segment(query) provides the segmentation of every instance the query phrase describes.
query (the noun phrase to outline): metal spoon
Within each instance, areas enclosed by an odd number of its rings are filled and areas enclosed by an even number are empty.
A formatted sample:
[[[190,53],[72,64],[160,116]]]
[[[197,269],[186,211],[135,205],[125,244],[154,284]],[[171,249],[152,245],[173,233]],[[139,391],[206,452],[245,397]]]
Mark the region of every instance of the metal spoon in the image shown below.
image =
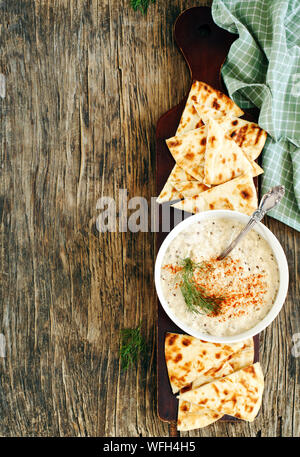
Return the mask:
[[[249,221],[242,231],[239,234],[223,252],[219,255],[217,259],[220,260],[224,259],[236,246],[239,242],[253,227],[257,222],[261,221],[267,212],[275,207],[280,201],[284,195],[285,191],[284,186],[276,186],[272,188],[271,187],[270,191],[263,195],[258,208],[252,215]]]

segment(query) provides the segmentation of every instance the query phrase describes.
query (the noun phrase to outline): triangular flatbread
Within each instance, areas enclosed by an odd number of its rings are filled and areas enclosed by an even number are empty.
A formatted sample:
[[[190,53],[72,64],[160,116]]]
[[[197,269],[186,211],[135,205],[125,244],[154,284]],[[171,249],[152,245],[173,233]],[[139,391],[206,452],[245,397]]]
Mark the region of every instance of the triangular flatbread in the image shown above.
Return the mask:
[[[231,180],[236,177],[246,173],[250,174],[254,177],[255,173],[254,168],[249,161],[247,157],[240,147],[235,143],[233,139],[228,136],[225,131],[215,120],[211,119],[208,124],[206,149],[205,154],[204,177],[203,183],[210,185],[218,185]]]
[[[184,393],[180,395],[180,399],[204,407],[221,414],[228,414],[235,417],[252,422],[256,416],[261,405],[264,383],[264,379],[261,367],[259,363],[255,363],[216,381],[204,385],[196,389]]]
[[[173,168],[159,196],[156,201],[158,203],[162,203],[175,200],[184,198],[184,195],[179,192],[176,187],[176,183],[183,182],[186,184],[195,179],[181,168],[176,164]]]
[[[187,198],[173,205],[173,207],[182,210],[193,213],[216,209],[225,209],[238,211],[245,214],[250,215],[257,209],[257,194],[251,175],[243,175],[239,177],[218,186],[216,186],[192,198]]]
[[[207,342],[198,339],[188,335],[183,335],[172,333],[167,333],[165,340],[165,356],[171,387],[174,394],[182,388],[195,380],[233,354],[241,350],[245,343],[241,342],[229,344],[222,344]]]
[[[206,125],[210,119],[215,119],[217,122],[226,132],[243,150],[249,159],[254,160],[259,156],[264,146],[267,136],[267,132],[264,130],[256,123],[241,119],[235,116],[226,115],[225,117],[218,111],[214,109],[204,107],[196,103],[193,104],[202,120]]]
[[[174,186],[179,193],[185,198],[190,198],[200,194],[200,193],[205,191],[209,189],[209,187],[198,181],[189,181],[187,182],[176,182],[175,181]]]
[[[201,182],[204,180],[204,171],[207,137],[207,127],[204,126],[200,128],[190,131],[178,136],[172,137],[166,140],[167,145],[172,155],[176,162],[177,167],[175,166],[169,178],[172,182],[194,180]],[[254,177],[264,172],[259,165],[251,161],[249,168],[250,172]],[[228,139],[232,148],[236,148],[240,157],[242,155],[246,162],[247,158],[245,155],[232,140]],[[172,175],[175,170],[177,175],[181,174],[180,178],[175,179]],[[224,134],[222,127],[220,136]],[[237,171],[234,172],[237,174],[242,174]]]
[[[216,119],[214,120],[225,119],[230,119],[234,116],[226,113],[227,114],[225,114],[215,109],[209,108],[199,104],[200,103],[194,102],[194,106],[201,119],[204,124],[207,124],[210,119]]]
[[[168,179],[163,188],[160,194],[156,200],[157,203],[162,203],[170,201],[178,200],[179,199],[180,200],[184,198],[184,196],[178,192],[172,181],[168,178]]]
[[[226,120],[226,126],[222,119],[216,120],[220,125],[227,130],[227,134],[241,147],[246,154],[249,159],[254,160],[259,156],[265,144],[267,136],[267,132],[261,128],[258,124],[234,117],[229,122],[229,119]]]
[[[204,126],[199,128],[168,139],[166,141],[168,147],[177,164],[195,179],[203,183],[204,171],[204,164],[206,144],[206,127]]]
[[[205,384],[209,383],[226,376],[247,366],[253,364],[254,360],[254,343],[253,338],[249,338],[243,342],[242,348],[233,354],[229,355],[227,358],[216,364],[211,368],[205,372],[202,373],[200,377],[197,377],[192,383],[188,385],[183,387],[180,392],[181,394],[188,391],[199,387]]]
[[[175,183],[177,182],[181,182],[194,181],[195,179],[183,169],[176,164],[175,165],[170,174],[169,177],[170,180]]]
[[[198,128],[202,125],[201,119],[194,106],[194,102],[195,102],[206,107],[215,109],[224,115],[231,114],[238,117],[242,115],[243,111],[226,95],[203,82],[198,81],[194,81],[191,87],[190,91],[176,134],[178,135],[184,132]]]
[[[179,400],[178,410],[177,429],[180,431],[187,431],[205,427],[215,422],[223,416],[223,414],[210,410],[207,408],[193,404],[187,401]]]

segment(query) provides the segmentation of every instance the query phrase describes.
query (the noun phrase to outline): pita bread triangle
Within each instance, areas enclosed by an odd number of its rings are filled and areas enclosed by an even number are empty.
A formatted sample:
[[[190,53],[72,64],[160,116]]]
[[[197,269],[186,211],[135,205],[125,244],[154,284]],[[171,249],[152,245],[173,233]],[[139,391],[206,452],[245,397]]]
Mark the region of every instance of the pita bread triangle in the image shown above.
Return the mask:
[[[254,364],[243,368],[227,376],[220,379],[184,393],[180,395],[180,399],[209,409],[217,412],[221,414],[228,414],[235,417],[249,421],[253,421],[257,414],[261,405],[264,383],[264,379],[261,367],[259,363]]]
[[[192,198],[187,198],[173,205],[174,208],[193,213],[215,209],[226,209],[238,211],[245,214],[250,215],[257,209],[257,194],[251,175],[245,174],[223,184],[211,188]]]
[[[192,181],[196,180],[183,169],[176,164],[175,165],[171,172],[169,177],[171,181],[175,183],[178,182],[183,182]]]
[[[180,193],[176,187],[176,183],[184,182],[186,185],[194,179],[192,176],[187,173],[181,168],[176,164],[173,168],[159,196],[156,201],[159,203],[163,203],[169,201],[180,199],[184,198],[184,195]]]
[[[180,394],[182,394],[188,390],[192,390],[210,382],[212,382],[220,378],[227,376],[232,373],[242,368],[253,364],[254,358],[254,342],[252,337],[248,339],[243,341],[243,347],[239,350],[233,354],[229,355],[227,358],[216,364],[211,368],[195,379],[191,384],[186,386],[181,389]]]
[[[235,143],[233,139],[228,136],[223,128],[214,120],[210,119],[208,123],[207,140],[205,155],[204,174],[204,183],[210,185],[217,185],[228,181],[244,173],[255,175],[255,171],[242,149]]]
[[[217,122],[226,132],[243,150],[249,159],[250,160],[255,160],[260,154],[264,146],[267,136],[267,132],[260,127],[257,123],[252,122],[227,114],[224,116],[219,111],[210,108],[204,107],[195,102],[194,106],[205,125],[212,119],[216,120]]]
[[[203,182],[204,174],[204,166],[206,143],[206,127],[204,126],[199,128],[168,139],[166,141],[168,147],[178,166],[182,168],[196,180]]]
[[[195,129],[201,126],[202,124],[201,118],[194,107],[194,102],[206,107],[215,109],[224,115],[228,113],[238,117],[244,113],[229,97],[205,83],[200,81],[194,81],[191,87],[188,98],[177,129],[176,135],[180,134],[187,131]]]
[[[158,203],[162,203],[175,200],[180,200],[184,198],[184,196],[178,192],[172,181],[171,181],[169,177],[156,201]]]
[[[205,427],[215,422],[223,416],[223,414],[209,409],[202,406],[196,405],[189,402],[183,400],[179,400],[178,410],[177,429],[180,431],[187,431]]]
[[[170,383],[173,393],[177,393],[181,388],[189,384],[214,367],[219,365],[225,359],[241,350],[244,346],[245,342],[241,342],[221,345],[216,343],[206,342],[188,335],[183,335],[172,333],[167,333],[165,340],[165,356]]]
[[[198,181],[190,181],[186,182],[182,181],[183,182],[176,182],[175,181],[174,186],[179,193],[185,198],[190,198],[200,194],[200,193],[205,191],[209,189],[209,187],[202,183]]]
[[[194,106],[200,118],[204,124],[208,124],[206,123],[211,119],[219,120],[220,119],[230,119],[233,117],[229,115],[231,114],[225,114],[225,115],[221,112],[215,109],[203,106],[196,102],[194,102]]]

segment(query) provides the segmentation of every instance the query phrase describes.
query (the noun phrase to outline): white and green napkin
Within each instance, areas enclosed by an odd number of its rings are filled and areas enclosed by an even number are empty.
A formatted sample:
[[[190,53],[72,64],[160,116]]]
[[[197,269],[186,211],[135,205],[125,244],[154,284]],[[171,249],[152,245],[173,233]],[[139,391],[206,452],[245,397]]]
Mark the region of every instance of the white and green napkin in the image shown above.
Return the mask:
[[[263,153],[262,165],[265,171],[262,182],[262,193],[266,192],[270,187],[282,183],[286,189],[286,194],[280,205],[269,213],[269,215],[300,231],[300,0],[214,0],[212,7],[212,15],[217,25],[240,36],[232,45],[222,71],[222,75],[230,96],[242,108],[258,107],[260,110],[259,125],[269,133]]]

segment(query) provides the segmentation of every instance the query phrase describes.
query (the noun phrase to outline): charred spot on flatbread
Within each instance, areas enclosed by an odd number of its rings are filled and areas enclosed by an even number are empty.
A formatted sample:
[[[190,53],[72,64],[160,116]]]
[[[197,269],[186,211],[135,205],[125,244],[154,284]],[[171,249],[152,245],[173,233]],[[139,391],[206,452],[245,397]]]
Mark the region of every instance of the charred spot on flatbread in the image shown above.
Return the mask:
[[[219,393],[219,390],[215,384],[212,384],[212,386],[218,396]]]
[[[250,200],[253,196],[253,194],[250,188],[243,188],[243,186],[240,190],[240,192],[242,199],[246,200]]]
[[[204,124],[202,120],[201,120],[198,122],[197,123],[195,127],[196,129],[202,127]]]
[[[170,346],[172,346],[175,342],[178,337],[178,335],[176,334],[167,334],[167,344]]]
[[[244,369],[244,371],[252,375],[253,376],[255,376],[256,375],[255,370],[253,365],[250,366]]]
[[[211,136],[209,142],[210,140],[210,143],[213,147],[215,140],[216,142],[216,137],[215,136]]]
[[[195,155],[193,152],[187,152],[189,153],[185,154],[185,158],[190,161],[192,161],[194,159]]]
[[[261,137],[261,136],[265,134],[265,131],[263,129],[259,128],[257,130],[256,140],[255,138],[255,143],[256,145],[259,141]]]
[[[177,147],[181,145],[182,144],[182,140],[181,140],[176,137],[175,138],[174,140],[167,140],[167,143],[169,147]]]
[[[239,128],[238,128],[231,133],[230,137],[235,139],[233,140],[240,146],[242,146],[245,141],[246,137],[246,133],[248,129],[247,125],[244,126]]]
[[[191,343],[191,339],[189,338],[185,338],[182,340],[182,344],[185,346],[189,346]]]
[[[213,101],[212,106],[214,109],[218,110],[220,107],[220,103],[219,105],[218,101],[216,97]]]
[[[182,354],[177,354],[175,358],[174,357],[174,362],[177,363],[181,361],[182,359]]]
[[[183,411],[188,411],[189,409],[189,408],[186,402],[185,402],[180,406],[180,410]]]
[[[180,392],[181,392],[181,394],[185,392],[189,392],[187,391],[192,390],[192,383],[191,383],[187,385],[182,388]]]

